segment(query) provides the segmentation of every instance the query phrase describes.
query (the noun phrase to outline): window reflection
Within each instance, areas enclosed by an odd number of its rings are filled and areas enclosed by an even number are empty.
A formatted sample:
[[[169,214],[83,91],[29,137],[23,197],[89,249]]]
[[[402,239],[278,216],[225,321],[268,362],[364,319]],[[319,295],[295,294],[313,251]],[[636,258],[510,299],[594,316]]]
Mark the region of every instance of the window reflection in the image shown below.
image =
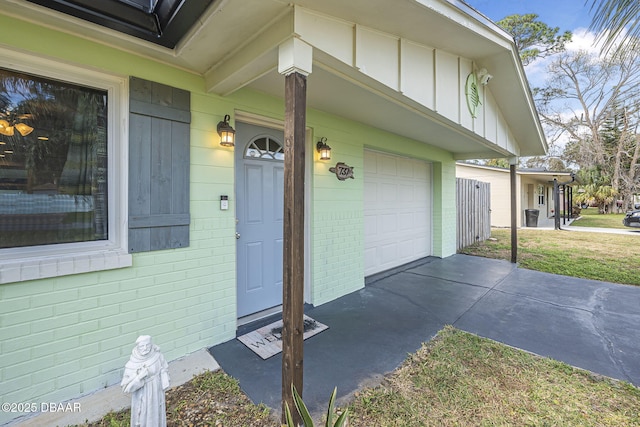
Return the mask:
[[[252,140],[247,146],[245,153],[245,158],[250,158],[272,160],[284,160],[284,146],[277,140],[267,136],[263,137],[258,137]]]
[[[107,92],[4,69],[0,69],[0,248],[53,244],[107,239]]]

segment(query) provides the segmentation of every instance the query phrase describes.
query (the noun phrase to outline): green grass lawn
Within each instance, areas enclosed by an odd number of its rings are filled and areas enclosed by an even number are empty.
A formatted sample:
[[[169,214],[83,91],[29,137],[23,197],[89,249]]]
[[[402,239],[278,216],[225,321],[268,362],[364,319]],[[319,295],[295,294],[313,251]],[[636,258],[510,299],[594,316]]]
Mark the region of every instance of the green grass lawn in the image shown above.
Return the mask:
[[[447,326],[437,337],[409,356],[400,368],[385,377],[380,386],[361,389],[347,404],[350,427],[421,426],[640,426],[640,389],[627,383],[601,377],[553,360],[536,356]],[[520,267],[552,273],[640,286],[640,265],[639,236],[559,230],[543,230],[533,228],[519,230],[518,260]],[[188,382],[189,392],[168,390],[168,426],[209,425],[230,427],[263,426],[281,426],[263,405],[253,405],[234,381],[221,372]],[[464,249],[461,253],[510,260],[510,229],[492,229],[492,239]],[[587,225],[598,227],[614,226],[620,215],[596,215],[597,210],[590,207],[583,219],[598,221]],[[90,427],[129,426],[128,413],[110,414]]]
[[[583,278],[640,286],[640,236],[632,234],[628,235],[557,230],[519,229],[518,234],[518,263],[520,267],[534,270]],[[460,253],[498,259],[511,260],[510,228],[493,228],[492,239],[462,249]]]
[[[592,227],[605,228],[609,228],[630,229],[622,224],[622,220],[626,214],[622,213],[600,214],[598,208],[590,207],[581,211],[579,219],[572,222],[572,226]]]
[[[439,332],[437,336],[408,357],[400,367],[385,377],[379,386],[360,389],[346,404],[350,427],[483,426],[640,426],[640,389],[629,384],[595,375],[560,362],[534,355],[448,326]],[[277,427],[281,425],[264,405],[255,405],[242,393],[237,381],[218,371],[199,375],[185,385],[167,391],[167,426]],[[129,411],[111,413],[89,427],[129,427]]]
[[[628,384],[598,377],[560,362],[536,356],[447,326],[438,336],[409,357],[399,369],[385,379],[381,386],[360,392],[349,408],[350,425],[356,426],[640,426],[640,390]]]

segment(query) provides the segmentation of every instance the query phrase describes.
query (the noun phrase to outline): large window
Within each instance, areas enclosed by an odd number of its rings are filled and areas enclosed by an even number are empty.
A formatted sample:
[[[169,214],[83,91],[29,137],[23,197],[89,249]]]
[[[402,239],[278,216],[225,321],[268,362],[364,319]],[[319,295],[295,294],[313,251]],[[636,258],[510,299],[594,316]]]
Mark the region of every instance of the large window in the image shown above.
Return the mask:
[[[108,239],[107,155],[107,140],[108,95],[106,91],[53,80],[15,71],[0,68],[0,248],[19,247],[101,240]]]
[[[74,66],[6,49],[0,48],[0,260],[0,284],[130,266],[132,260],[127,251],[127,174],[128,168],[127,79],[86,68]]]

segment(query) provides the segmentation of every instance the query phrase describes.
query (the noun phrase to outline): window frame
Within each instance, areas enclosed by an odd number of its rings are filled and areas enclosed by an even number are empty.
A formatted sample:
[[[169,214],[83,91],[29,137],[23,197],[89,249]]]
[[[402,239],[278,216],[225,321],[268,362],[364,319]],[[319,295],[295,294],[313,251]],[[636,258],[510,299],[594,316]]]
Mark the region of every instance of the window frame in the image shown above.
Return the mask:
[[[243,155],[243,159],[254,160],[271,161],[284,162],[284,142],[277,139],[272,136],[265,134],[260,134],[251,139],[247,144],[245,144]],[[277,143],[281,149],[275,152],[268,150],[264,151],[259,148],[254,149],[250,147],[255,144],[259,139],[266,139],[269,145],[271,140]],[[248,150],[257,150],[260,155],[258,156],[252,156],[248,154]],[[279,154],[283,158],[277,158]]]
[[[545,205],[545,186],[542,184],[538,184],[537,193],[538,191],[538,205]]]
[[[0,284],[16,282],[132,266],[132,258],[127,249],[128,219],[128,78],[19,52],[0,47],[0,66],[7,69],[106,91],[107,95],[108,115],[107,131],[108,193],[108,238],[105,240],[10,248],[0,249]]]

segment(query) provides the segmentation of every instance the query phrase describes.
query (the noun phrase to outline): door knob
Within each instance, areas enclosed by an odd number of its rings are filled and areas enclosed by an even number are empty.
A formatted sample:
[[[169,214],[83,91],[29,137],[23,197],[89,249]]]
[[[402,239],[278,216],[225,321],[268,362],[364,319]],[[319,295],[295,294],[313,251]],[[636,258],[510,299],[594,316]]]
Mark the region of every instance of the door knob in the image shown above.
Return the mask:
[[[235,235],[236,239],[239,239],[241,235],[239,234],[241,233],[236,232]]]

